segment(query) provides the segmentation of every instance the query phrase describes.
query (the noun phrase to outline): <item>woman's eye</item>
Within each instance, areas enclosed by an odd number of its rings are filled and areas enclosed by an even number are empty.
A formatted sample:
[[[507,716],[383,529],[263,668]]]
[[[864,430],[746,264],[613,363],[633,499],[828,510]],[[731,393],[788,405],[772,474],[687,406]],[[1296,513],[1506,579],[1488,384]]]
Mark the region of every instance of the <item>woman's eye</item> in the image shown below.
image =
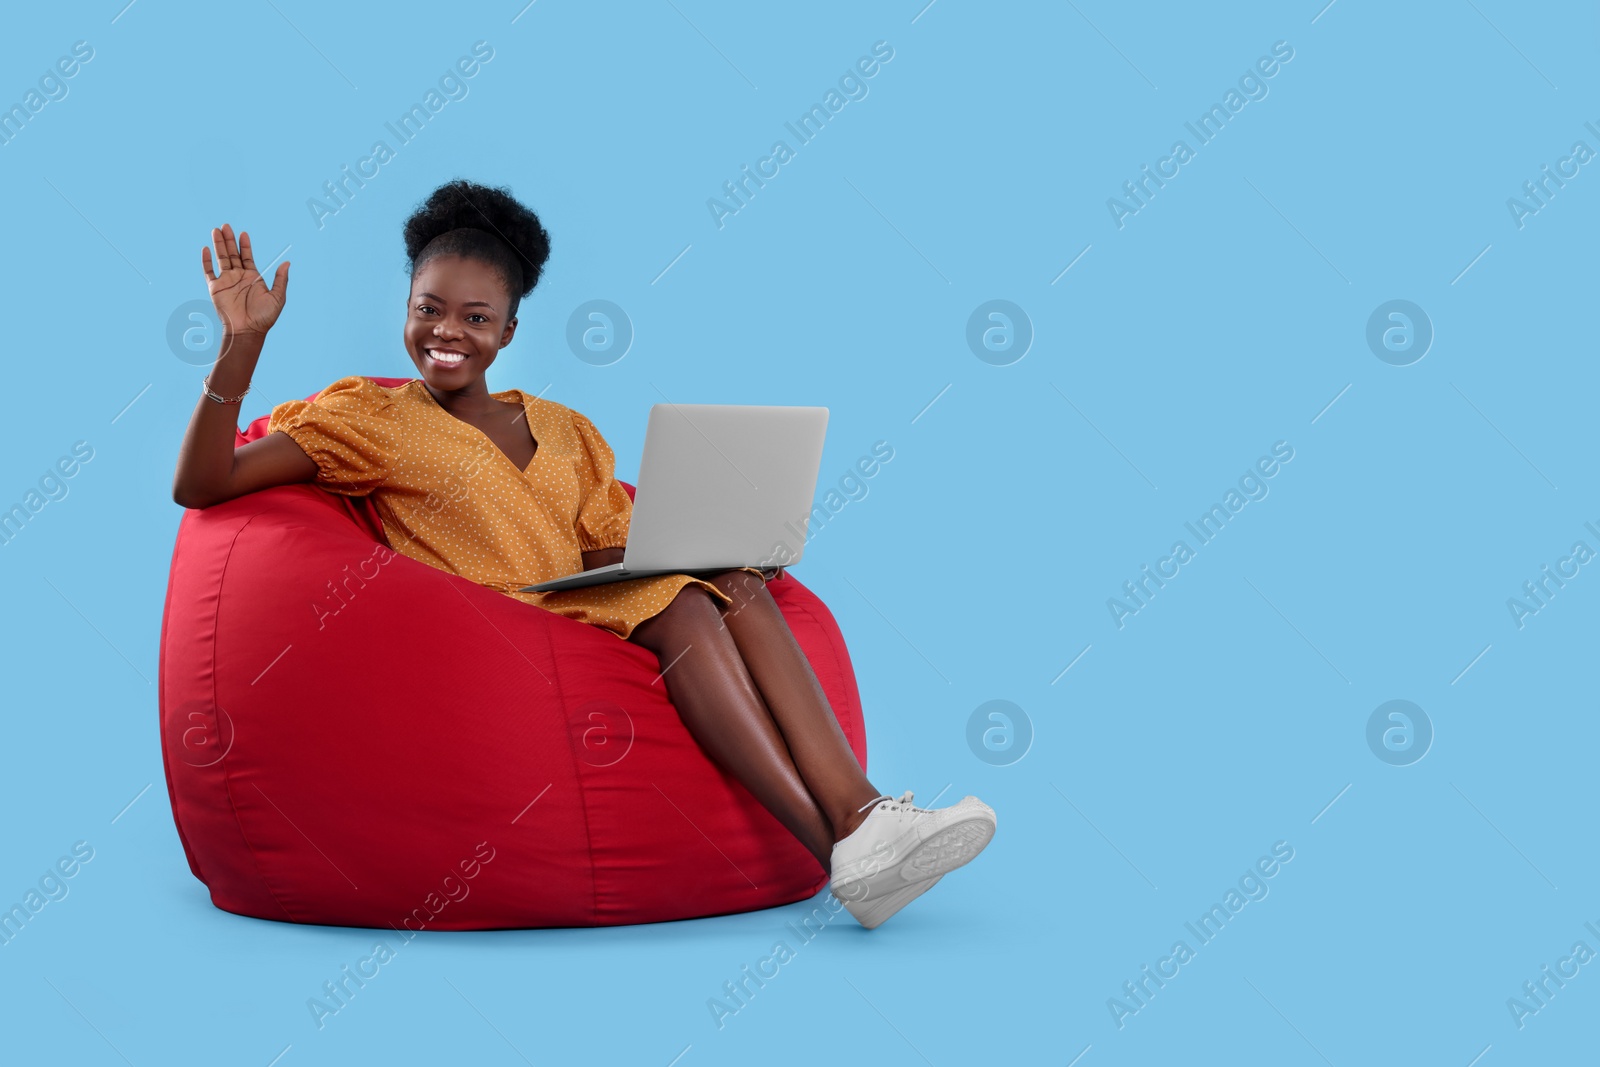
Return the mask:
[[[418,305],[416,309],[419,313],[427,314],[436,310],[430,305]],[[488,321],[486,316],[479,313],[474,313],[469,315],[469,319],[474,318],[483,320],[483,324],[487,324]]]

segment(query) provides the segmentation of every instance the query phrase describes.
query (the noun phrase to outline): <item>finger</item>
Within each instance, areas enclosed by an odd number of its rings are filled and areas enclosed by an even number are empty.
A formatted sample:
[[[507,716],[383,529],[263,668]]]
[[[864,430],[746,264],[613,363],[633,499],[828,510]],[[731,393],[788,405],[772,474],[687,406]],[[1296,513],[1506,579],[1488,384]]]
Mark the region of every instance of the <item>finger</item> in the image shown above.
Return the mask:
[[[284,261],[276,270],[272,292],[276,295],[281,308],[285,298],[289,269],[289,261]]]
[[[212,269],[211,258],[211,252],[210,248],[206,246],[202,246],[202,268],[208,284],[216,279]]]
[[[239,238],[239,245],[241,252],[241,262],[243,267],[248,270],[255,270],[250,240],[247,232],[241,231]]]
[[[228,257],[228,264],[231,269],[239,269],[241,265],[237,244],[230,224],[225,223],[223,227],[223,236]]]
[[[212,234],[213,244],[217,265],[217,272],[219,276],[227,269],[227,254],[224,242],[224,234],[222,229],[213,226]]]

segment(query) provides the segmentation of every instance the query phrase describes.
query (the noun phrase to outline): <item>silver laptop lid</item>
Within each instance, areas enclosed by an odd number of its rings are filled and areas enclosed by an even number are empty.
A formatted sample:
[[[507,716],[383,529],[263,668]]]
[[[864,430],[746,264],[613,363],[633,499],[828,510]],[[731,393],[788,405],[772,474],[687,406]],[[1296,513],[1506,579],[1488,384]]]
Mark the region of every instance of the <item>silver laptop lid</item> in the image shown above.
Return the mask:
[[[675,568],[685,570],[745,566],[788,566],[799,560],[804,548],[806,525],[813,504],[828,416],[827,407],[696,404],[654,404],[650,412],[624,559],[627,569]]]

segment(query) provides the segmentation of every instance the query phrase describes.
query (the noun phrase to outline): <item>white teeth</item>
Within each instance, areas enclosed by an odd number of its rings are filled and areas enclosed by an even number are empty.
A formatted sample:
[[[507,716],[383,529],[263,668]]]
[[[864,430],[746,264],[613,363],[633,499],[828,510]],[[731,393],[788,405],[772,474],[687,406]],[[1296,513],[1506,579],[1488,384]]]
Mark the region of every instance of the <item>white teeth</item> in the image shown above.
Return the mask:
[[[457,363],[463,361],[466,357],[463,355],[451,353],[447,353],[437,350],[429,349],[429,355],[437,361],[447,363]]]

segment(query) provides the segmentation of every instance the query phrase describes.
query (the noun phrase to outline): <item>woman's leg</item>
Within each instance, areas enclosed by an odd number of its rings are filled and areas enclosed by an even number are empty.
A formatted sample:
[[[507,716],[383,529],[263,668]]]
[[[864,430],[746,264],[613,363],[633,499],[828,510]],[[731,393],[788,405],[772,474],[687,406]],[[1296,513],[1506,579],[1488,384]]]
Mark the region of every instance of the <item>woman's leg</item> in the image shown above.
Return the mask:
[[[851,833],[868,814],[857,810],[881,795],[864,774],[815,675],[762,577],[745,570],[729,570],[708,579],[734,601],[723,608],[721,617],[785,739],[794,762],[809,789],[829,819],[837,840]]]
[[[812,852],[826,872],[831,873],[831,849],[836,838],[830,817],[820,808],[795,765],[785,741],[720,617],[719,602],[700,586],[685,586],[665,610],[635,626],[629,639],[655,653],[663,668],[667,691],[687,729],[712,760],[738,778],[751,794]]]

